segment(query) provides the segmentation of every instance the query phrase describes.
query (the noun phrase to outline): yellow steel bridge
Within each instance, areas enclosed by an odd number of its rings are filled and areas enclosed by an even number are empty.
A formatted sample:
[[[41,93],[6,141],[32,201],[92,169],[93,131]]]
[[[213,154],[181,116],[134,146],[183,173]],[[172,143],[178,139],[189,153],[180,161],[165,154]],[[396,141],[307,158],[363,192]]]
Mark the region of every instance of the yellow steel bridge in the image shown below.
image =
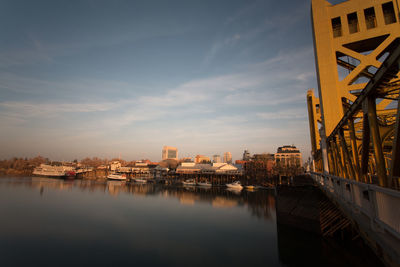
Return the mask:
[[[311,175],[328,197],[354,222],[363,237],[388,266],[400,266],[400,118],[399,103],[400,81],[399,77],[400,65],[400,17],[399,0],[350,0],[334,5],[325,0],[312,0],[311,10],[316,67],[318,84],[318,98],[311,88],[307,93],[307,100],[313,162]]]

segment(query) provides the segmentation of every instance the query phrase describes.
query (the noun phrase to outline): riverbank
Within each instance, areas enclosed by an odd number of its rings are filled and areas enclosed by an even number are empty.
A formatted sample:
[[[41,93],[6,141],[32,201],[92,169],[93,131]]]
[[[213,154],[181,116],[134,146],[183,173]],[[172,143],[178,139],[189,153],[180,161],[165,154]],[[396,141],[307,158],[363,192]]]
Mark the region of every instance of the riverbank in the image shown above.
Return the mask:
[[[0,177],[18,176],[32,176],[32,170],[28,169],[23,170],[13,169],[8,169],[0,168]]]

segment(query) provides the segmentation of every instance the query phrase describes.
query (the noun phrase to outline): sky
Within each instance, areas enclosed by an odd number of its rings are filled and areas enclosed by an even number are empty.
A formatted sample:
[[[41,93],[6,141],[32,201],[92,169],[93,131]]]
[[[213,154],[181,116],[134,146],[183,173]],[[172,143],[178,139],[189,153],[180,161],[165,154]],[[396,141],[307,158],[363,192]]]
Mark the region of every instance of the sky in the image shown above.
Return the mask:
[[[110,1],[95,0],[49,1],[2,0],[0,4],[0,105],[0,158],[42,156],[57,160],[70,160],[96,156],[104,158],[120,157],[127,160],[148,159],[159,162],[163,145],[178,147],[180,157],[221,154],[230,150],[234,159],[241,159],[244,148],[253,153],[275,153],[278,146],[295,144],[301,151],[305,160],[311,153],[306,102],[306,90],[317,87],[310,17],[310,0],[263,1],[249,0],[230,0]]]

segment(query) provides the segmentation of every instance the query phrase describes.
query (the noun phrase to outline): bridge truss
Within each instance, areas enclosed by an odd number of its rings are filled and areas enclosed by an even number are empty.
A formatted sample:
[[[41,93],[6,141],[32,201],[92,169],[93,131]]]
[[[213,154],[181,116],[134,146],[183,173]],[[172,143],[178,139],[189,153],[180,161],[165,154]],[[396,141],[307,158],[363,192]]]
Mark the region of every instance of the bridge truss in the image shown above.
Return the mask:
[[[313,90],[308,91],[307,96],[312,152],[315,170],[365,183],[373,183],[385,187],[400,189],[400,116],[399,105],[400,83],[399,73],[400,69],[400,14],[398,0],[350,0],[333,6],[325,0],[312,0],[312,19],[319,99],[315,96]]]

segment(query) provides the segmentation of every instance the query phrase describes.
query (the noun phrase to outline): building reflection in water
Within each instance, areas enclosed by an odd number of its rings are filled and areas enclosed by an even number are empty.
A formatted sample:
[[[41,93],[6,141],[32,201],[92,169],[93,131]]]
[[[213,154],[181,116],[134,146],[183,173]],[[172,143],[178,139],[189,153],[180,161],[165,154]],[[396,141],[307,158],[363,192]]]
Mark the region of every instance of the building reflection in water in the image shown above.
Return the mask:
[[[117,197],[121,194],[130,195],[128,194],[145,196],[152,195],[158,195],[167,198],[174,198],[178,199],[180,204],[185,205],[193,205],[197,202],[202,203],[209,203],[211,207],[220,208],[230,208],[238,206],[245,206],[253,216],[269,220],[275,219],[275,201],[273,191],[267,190],[243,191],[228,190],[223,187],[216,187],[208,188],[193,186],[188,187],[178,186],[170,186],[150,183],[146,184],[136,184],[123,181],[85,180],[66,180],[49,178],[31,177],[25,177],[23,178],[3,178],[8,180],[3,182],[8,186],[22,186],[27,187],[36,188],[41,196],[45,195],[47,190],[60,190],[64,191],[73,190],[77,190],[85,192],[101,192]]]
[[[36,193],[44,198],[49,194],[47,199],[51,202],[33,201],[32,207],[36,207],[40,215],[36,216],[32,213],[14,212],[9,213],[9,217],[16,215],[15,220],[3,227],[3,235],[10,232],[7,226],[13,226],[15,231],[8,241],[19,244],[29,236],[47,232],[41,226],[49,222],[77,234],[77,240],[92,230],[100,229],[96,237],[101,236],[104,231],[104,224],[116,226],[107,228],[104,241],[117,246],[121,242],[117,251],[123,251],[122,255],[129,255],[129,261],[133,258],[130,253],[135,252],[129,246],[133,244],[138,255],[142,255],[142,248],[146,241],[152,250],[156,250],[159,246],[151,246],[160,242],[167,242],[180,238],[181,242],[172,242],[176,247],[171,249],[170,253],[160,261],[160,267],[174,250],[185,250],[191,243],[185,243],[186,238],[199,242],[197,248],[204,248],[203,255],[214,255],[215,267],[225,263],[226,258],[221,262],[220,254],[209,253],[233,244],[230,250],[237,249],[241,244],[240,253],[246,248],[252,248],[245,258],[245,262],[253,260],[260,256],[266,257],[263,262],[268,262],[268,266],[380,266],[379,262],[372,260],[368,256],[362,256],[366,249],[359,251],[348,244],[327,241],[317,236],[288,227],[276,223],[275,202],[275,190],[262,190],[233,192],[221,187],[202,188],[196,187],[169,186],[158,184],[131,184],[126,182],[112,181],[77,180],[67,181],[58,179],[25,177],[27,178],[1,178],[1,189],[12,196],[23,198],[27,201],[35,200]],[[60,200],[75,198],[77,202],[83,199],[82,208],[75,209],[74,204],[61,206],[50,201],[58,198],[57,192],[64,196]],[[141,207],[148,201],[135,201],[134,205],[125,202],[131,196],[133,201],[137,196],[149,197],[156,196],[156,206]],[[111,205],[91,215],[94,201],[101,201],[102,205]],[[68,223],[60,216],[53,216],[53,213],[75,215],[73,224]],[[34,230],[30,230],[17,213],[34,219],[30,224]],[[29,187],[32,194],[24,192],[14,193],[20,191],[2,187]],[[58,234],[57,227],[49,229],[50,233],[49,238],[63,234],[63,230]],[[223,223],[214,220],[213,215],[215,211],[224,215],[216,218],[227,218]],[[186,222],[191,222],[182,228],[183,218],[189,211],[194,211]],[[186,250],[189,260],[200,254],[190,254],[193,250]],[[79,248],[80,252],[94,247],[90,242],[90,246]],[[232,216],[241,215],[244,208],[251,216]],[[47,211],[52,211],[50,218],[42,218]],[[68,238],[62,239],[60,246],[68,244]],[[78,242],[72,241],[69,249],[76,247]],[[124,201],[108,201],[107,196]],[[23,247],[17,249],[10,249],[8,253],[16,250],[18,254]],[[202,227],[205,222],[213,222],[207,227]],[[35,246],[44,244],[34,239]],[[248,221],[248,217],[261,219]],[[13,207],[17,209],[22,207],[18,204]],[[182,254],[178,254],[177,259],[182,259]],[[76,193],[85,192],[84,197]],[[87,240],[92,240],[93,236],[88,236]],[[50,258],[55,252],[47,254]],[[250,254],[262,247],[257,253]],[[200,203],[203,207],[194,207]],[[115,205],[121,205],[120,211]],[[140,229],[152,229],[147,232]],[[108,245],[104,251],[110,251]],[[210,209],[203,209],[206,204]],[[7,210],[11,210],[7,203]],[[141,212],[147,216],[140,216]],[[23,227],[17,225],[22,222]],[[164,201],[166,205],[159,204]],[[7,249],[8,245],[1,248]],[[129,252],[124,251],[129,247]]]

